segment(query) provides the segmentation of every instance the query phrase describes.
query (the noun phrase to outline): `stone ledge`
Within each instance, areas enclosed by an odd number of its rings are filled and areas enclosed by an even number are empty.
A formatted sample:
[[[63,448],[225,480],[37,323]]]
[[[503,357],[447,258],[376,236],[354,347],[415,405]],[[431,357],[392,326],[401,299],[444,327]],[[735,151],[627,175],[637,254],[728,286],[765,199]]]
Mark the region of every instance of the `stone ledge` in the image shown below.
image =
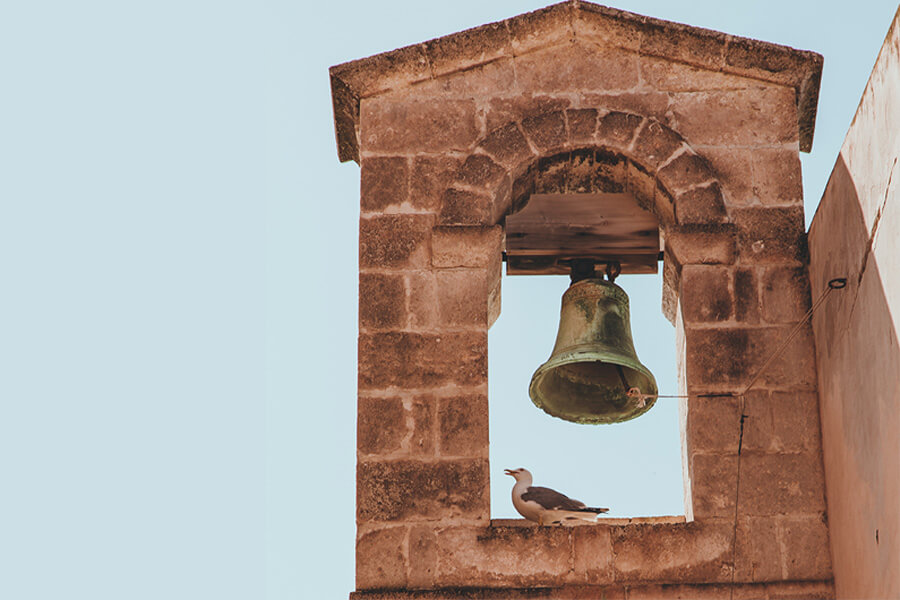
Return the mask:
[[[558,526],[569,527],[620,526],[654,524],[678,524],[687,522],[684,515],[680,516],[630,517],[615,518],[617,517],[599,518],[594,524],[586,521],[576,521],[562,525],[544,526],[547,527],[558,527]],[[524,519],[492,519],[490,526],[495,527],[534,528],[540,527],[537,523]]]
[[[820,54],[653,18],[577,0],[568,0],[540,10],[452,34],[433,40],[330,67],[330,73],[339,159],[343,161],[359,160],[358,137],[360,99],[513,56],[513,47],[536,31],[540,38],[564,42],[571,35],[588,39],[599,36],[604,44],[705,69],[792,87],[796,93],[801,150],[808,152],[811,148],[823,60]],[[572,26],[576,20],[580,23],[577,32]],[[610,37],[613,28],[620,33]]]
[[[350,600],[515,600],[536,599],[559,600],[583,600],[599,598],[616,599],[682,599],[686,598],[723,599],[734,598],[768,600],[794,600],[801,598],[812,600],[831,600],[835,597],[833,580],[817,580],[813,581],[790,581],[769,583],[735,584],[661,584],[639,585],[576,586],[533,588],[501,588],[483,587],[449,588],[422,590],[383,590],[355,591],[350,594]]]

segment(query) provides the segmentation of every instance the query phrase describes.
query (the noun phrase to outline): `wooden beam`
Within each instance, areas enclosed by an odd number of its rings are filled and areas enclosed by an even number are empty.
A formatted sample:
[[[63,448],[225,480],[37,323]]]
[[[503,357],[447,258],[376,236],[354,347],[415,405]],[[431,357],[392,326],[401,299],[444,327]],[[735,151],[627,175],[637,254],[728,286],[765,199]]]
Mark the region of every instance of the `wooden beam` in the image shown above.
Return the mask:
[[[590,258],[600,263],[615,261],[621,263],[621,273],[657,273],[660,247],[658,220],[654,215],[640,207],[630,193],[592,193],[588,194],[533,194],[524,209],[506,218],[507,275],[569,274],[568,261],[577,258]]]

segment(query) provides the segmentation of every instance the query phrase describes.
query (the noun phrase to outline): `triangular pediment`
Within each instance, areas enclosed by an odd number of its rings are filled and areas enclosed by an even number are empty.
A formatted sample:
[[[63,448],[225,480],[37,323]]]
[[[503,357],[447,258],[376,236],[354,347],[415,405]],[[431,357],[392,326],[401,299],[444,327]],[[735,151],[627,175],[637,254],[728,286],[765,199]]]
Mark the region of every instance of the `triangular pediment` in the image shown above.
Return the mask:
[[[332,67],[330,71],[339,157],[341,161],[358,160],[359,100],[431,81],[438,81],[500,61],[546,51],[550,48],[572,43],[610,49],[616,49],[683,65],[709,73],[754,80],[793,88],[796,96],[800,149],[807,152],[811,149],[823,59],[819,54],[649,17],[577,0],[570,0],[533,12]]]

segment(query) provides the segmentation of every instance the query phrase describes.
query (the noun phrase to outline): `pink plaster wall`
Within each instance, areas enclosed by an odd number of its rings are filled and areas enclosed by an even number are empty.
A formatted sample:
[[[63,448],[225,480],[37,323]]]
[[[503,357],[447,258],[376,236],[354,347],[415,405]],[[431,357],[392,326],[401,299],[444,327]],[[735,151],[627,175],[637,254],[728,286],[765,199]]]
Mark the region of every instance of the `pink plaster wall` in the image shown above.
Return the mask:
[[[900,598],[900,346],[897,333],[900,314],[900,131],[900,11],[888,33],[810,229],[811,281],[814,299],[833,277],[847,277],[847,288],[833,293],[814,318],[828,509],[836,598]]]

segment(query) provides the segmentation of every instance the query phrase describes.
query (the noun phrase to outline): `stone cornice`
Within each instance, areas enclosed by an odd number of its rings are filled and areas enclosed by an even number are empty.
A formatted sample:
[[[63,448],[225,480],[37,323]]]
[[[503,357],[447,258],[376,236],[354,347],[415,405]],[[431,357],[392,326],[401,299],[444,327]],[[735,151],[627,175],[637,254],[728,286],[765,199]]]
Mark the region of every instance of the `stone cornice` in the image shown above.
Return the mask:
[[[578,0],[568,0],[533,12],[332,67],[330,73],[339,159],[343,162],[359,158],[358,133],[360,100],[505,58],[515,57],[542,48],[577,40],[619,48],[704,69],[792,87],[796,92],[800,149],[808,153],[812,146],[823,57],[816,53],[648,17]]]

